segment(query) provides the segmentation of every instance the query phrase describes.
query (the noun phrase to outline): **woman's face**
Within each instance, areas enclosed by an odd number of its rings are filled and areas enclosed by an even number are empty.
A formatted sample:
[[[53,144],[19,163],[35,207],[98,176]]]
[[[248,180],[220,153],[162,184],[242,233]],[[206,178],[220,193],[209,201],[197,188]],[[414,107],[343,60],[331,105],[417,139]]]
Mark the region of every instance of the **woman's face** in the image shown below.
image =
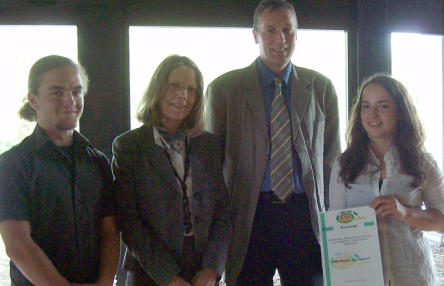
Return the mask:
[[[385,88],[378,84],[370,83],[363,89],[361,108],[361,114],[360,114],[362,125],[371,141],[391,140],[395,134],[398,117],[398,111],[395,103],[391,95],[387,92]]]
[[[193,69],[186,66],[181,66],[172,71],[165,86],[165,93],[161,99],[160,106],[163,125],[170,131],[176,131],[183,121],[191,112],[196,101],[197,87],[195,71]]]

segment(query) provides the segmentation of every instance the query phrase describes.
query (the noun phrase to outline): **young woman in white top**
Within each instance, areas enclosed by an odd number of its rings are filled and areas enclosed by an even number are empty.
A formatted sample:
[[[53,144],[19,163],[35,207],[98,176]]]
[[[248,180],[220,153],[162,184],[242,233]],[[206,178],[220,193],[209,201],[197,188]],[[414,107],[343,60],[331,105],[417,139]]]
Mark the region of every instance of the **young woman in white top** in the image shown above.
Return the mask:
[[[424,149],[424,132],[415,108],[406,89],[400,82],[385,74],[376,74],[368,79],[361,85],[357,101],[354,105],[347,132],[347,149],[338,158],[333,167],[330,179],[330,210],[368,205],[375,209],[378,219],[378,226],[385,285],[396,286],[436,285],[436,278],[430,248],[422,231],[444,231],[444,188],[443,177],[435,162]]]

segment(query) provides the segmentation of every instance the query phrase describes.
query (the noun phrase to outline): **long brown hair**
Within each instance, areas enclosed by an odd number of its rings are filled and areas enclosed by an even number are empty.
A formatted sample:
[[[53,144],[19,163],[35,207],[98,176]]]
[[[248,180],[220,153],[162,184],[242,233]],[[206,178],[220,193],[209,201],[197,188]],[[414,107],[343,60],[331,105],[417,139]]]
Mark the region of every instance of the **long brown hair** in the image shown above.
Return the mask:
[[[396,105],[398,112],[398,116],[393,145],[397,148],[402,172],[415,178],[412,183],[413,188],[421,185],[425,179],[425,175],[423,171],[423,165],[428,158],[425,151],[424,144],[425,135],[415,107],[410,97],[406,88],[397,80],[386,74],[379,73],[370,77],[363,82],[359,88],[358,97],[352,109],[352,114],[348,125],[346,137],[347,143],[347,148],[344,153],[340,156],[340,164],[341,168],[339,176],[346,186],[354,181],[369,162],[369,148],[370,140],[362,124],[360,115],[361,111],[363,90],[370,84],[376,84],[382,87],[389,93]]]

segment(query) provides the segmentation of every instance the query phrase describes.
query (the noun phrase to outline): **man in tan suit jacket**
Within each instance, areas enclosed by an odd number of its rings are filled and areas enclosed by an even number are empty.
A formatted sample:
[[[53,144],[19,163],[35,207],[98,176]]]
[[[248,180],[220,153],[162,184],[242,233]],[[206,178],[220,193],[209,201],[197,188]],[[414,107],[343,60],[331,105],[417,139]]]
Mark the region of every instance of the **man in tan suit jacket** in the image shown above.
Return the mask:
[[[317,72],[295,66],[290,62],[295,45],[297,25],[296,14],[292,5],[284,0],[263,0],[255,10],[253,36],[260,49],[260,57],[248,67],[226,73],[215,80],[208,87],[206,99],[206,128],[219,137],[223,146],[225,181],[230,192],[233,211],[234,231],[229,251],[224,280],[230,285],[271,285],[275,270],[279,271],[282,285],[322,285],[320,249],[317,241],[318,231],[317,213],[325,210],[325,204],[328,200],[328,182],[331,165],[340,150],[338,110],[336,93],[330,80]],[[283,80],[282,89],[291,124],[291,138],[293,166],[294,192],[283,201],[277,198],[270,186],[270,117],[274,86],[273,77],[279,77]]]

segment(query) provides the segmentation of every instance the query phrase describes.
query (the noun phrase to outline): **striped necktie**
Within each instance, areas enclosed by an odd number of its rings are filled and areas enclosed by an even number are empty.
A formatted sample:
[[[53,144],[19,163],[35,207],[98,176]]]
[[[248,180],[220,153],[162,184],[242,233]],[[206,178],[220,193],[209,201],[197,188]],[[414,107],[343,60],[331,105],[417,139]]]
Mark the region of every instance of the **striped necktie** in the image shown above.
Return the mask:
[[[272,103],[271,120],[271,157],[270,161],[271,167],[271,190],[283,201],[293,192],[294,188],[293,171],[291,134],[289,113],[284,100],[281,89],[282,81],[280,78],[274,78],[273,80],[275,87],[275,95]]]

